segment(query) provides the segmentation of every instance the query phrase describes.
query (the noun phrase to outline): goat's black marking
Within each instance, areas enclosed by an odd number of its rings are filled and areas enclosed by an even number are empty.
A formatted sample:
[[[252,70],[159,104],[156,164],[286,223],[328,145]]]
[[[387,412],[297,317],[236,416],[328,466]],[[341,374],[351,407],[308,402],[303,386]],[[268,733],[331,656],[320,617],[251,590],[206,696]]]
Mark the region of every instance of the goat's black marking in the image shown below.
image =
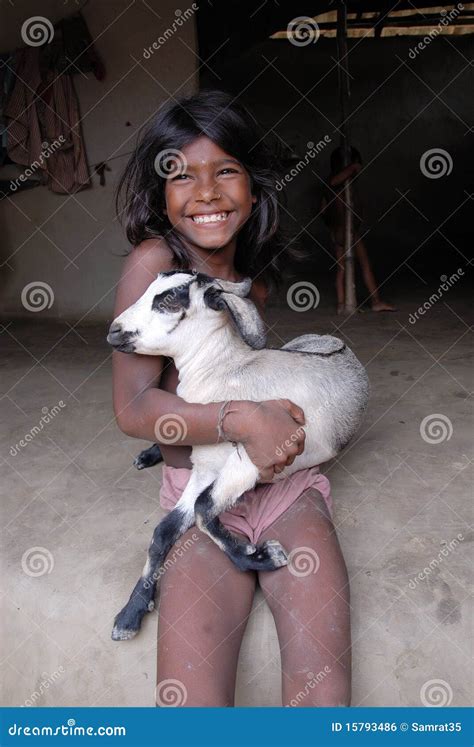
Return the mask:
[[[216,514],[215,505],[211,495],[214,482],[203,490],[195,502],[195,509],[196,523],[199,528],[204,529],[211,536],[238,568],[242,571],[254,570],[267,571],[272,571],[286,564],[286,553],[278,542],[271,541],[255,546],[239,539],[224,527]]]
[[[189,308],[190,303],[189,290],[189,284],[172,287],[154,296],[152,304],[152,310],[165,313],[167,312],[174,313],[182,308]]]
[[[347,346],[343,343],[342,347],[336,350],[325,353],[323,352],[313,351],[294,349],[275,348],[275,349],[285,353],[296,353],[309,355],[314,356],[331,357],[331,356],[340,354],[346,351]]]
[[[224,299],[221,298],[222,290],[215,287],[209,287],[204,293],[203,299],[205,304],[210,308],[214,310],[223,310],[227,308]]]
[[[216,278],[200,272],[182,269],[175,270],[165,271],[159,274],[166,276],[172,276],[176,274],[184,274],[188,275],[196,280],[199,286],[207,284],[210,282],[215,282]]]
[[[186,530],[183,511],[175,508],[155,528],[152,540],[148,553],[148,573],[142,576],[136,584],[127,603],[116,617],[112,634],[113,640],[125,640],[133,637],[140,628],[142,620],[145,614],[153,609],[153,603],[157,582],[160,575],[160,568],[164,562],[169,551],[173,545]]]

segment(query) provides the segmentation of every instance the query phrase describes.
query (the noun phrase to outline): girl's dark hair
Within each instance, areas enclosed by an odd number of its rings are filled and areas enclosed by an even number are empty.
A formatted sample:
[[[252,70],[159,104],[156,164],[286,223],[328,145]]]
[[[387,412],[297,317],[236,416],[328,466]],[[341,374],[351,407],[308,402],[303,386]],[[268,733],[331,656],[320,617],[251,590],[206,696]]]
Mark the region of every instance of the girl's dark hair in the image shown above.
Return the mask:
[[[280,224],[280,211],[277,186],[280,168],[276,155],[267,147],[250,114],[226,92],[215,90],[205,90],[180,100],[171,100],[161,107],[141,135],[137,145],[122,174],[116,192],[116,211],[124,225],[129,242],[134,246],[149,238],[163,237],[172,251],[178,270],[190,267],[191,260],[188,250],[164,213],[166,176],[160,176],[154,166],[157,155],[172,151],[179,151],[200,136],[207,136],[224,151],[238,160],[249,173],[252,192],[257,198],[250,217],[239,233],[234,263],[237,271],[253,278],[257,275],[271,287],[278,287],[281,281],[282,267],[286,267],[289,258],[300,260],[305,254],[291,245],[283,234]]]
[[[330,160],[331,170],[332,174],[337,174],[345,168],[344,159],[344,153],[341,145],[331,153]],[[361,154],[356,148],[351,146],[350,149],[350,159],[349,163],[358,163],[362,164]]]

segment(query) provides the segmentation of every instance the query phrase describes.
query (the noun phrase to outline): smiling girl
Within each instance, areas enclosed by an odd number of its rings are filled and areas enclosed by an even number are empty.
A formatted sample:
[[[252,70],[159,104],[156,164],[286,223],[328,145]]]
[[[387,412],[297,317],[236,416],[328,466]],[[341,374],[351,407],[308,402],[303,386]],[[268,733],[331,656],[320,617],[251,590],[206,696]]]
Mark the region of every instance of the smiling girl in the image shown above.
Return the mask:
[[[160,504],[168,511],[176,504],[191,474],[190,452],[193,444],[213,444],[224,438],[241,443],[259,470],[259,483],[233,508],[221,515],[222,522],[238,536],[254,543],[276,538],[287,550],[300,551],[312,561],[309,573],[296,570],[290,565],[271,572],[240,572],[207,536],[192,528],[181,539],[182,553],[170,564],[160,582],[156,705],[167,705],[161,694],[170,680],[179,683],[182,706],[233,706],[238,653],[258,582],[275,619],[281,652],[283,705],[314,706],[348,705],[350,700],[350,636],[349,589],[346,569],[332,521],[329,483],[317,467],[299,471],[278,483],[271,483],[275,472],[280,472],[304,450],[304,412],[290,400],[240,401],[227,411],[221,433],[216,430],[222,403],[190,404],[176,395],[178,372],[169,358],[113,352],[113,398],[117,424],[126,435],[158,442],[164,459]],[[126,260],[116,295],[114,319],[141,296],[159,272],[177,269],[193,270],[230,281],[252,278],[250,296],[263,316],[268,293],[281,282],[281,270],[292,254],[281,237],[274,162],[247,112],[224,92],[205,91],[162,107],[146,129],[119,182],[117,205],[133,248]],[[185,435],[172,445],[156,424],[174,420],[186,424]],[[292,444],[282,452],[281,443]]]

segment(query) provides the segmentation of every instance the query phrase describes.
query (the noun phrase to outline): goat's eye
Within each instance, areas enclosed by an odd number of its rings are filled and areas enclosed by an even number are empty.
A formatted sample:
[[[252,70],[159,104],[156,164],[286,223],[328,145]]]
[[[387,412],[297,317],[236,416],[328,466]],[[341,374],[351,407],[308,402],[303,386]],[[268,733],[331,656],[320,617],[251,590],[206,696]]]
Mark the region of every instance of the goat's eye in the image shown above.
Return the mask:
[[[179,286],[167,290],[154,296],[152,304],[152,310],[162,313],[176,313],[181,311],[185,308],[189,308],[189,288],[186,286]]]

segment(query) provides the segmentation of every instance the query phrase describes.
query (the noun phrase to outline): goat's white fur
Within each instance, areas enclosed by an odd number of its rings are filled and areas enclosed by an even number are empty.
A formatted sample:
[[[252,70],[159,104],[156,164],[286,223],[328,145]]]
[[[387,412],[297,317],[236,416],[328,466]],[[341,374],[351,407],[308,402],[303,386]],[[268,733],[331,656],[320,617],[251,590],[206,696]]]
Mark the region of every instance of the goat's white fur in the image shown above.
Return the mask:
[[[187,272],[173,274],[160,274],[138,301],[115,320],[113,326],[119,325],[127,333],[136,353],[151,355],[165,355],[173,358],[179,373],[178,395],[189,402],[206,403],[228,400],[252,400],[256,402],[273,399],[291,399],[304,410],[306,439],[304,452],[280,473],[276,473],[273,482],[285,479],[299,470],[323,463],[335,456],[359,427],[368,398],[368,381],[365,370],[353,353],[336,337],[305,334],[278,349],[253,349],[243,338],[259,340],[263,332],[262,322],[254,305],[244,297],[249,292],[250,280],[234,283],[209,278],[207,285]],[[177,505],[185,513],[187,526],[194,522],[194,503],[202,490],[216,480],[212,493],[218,515],[258,482],[258,469],[249,458],[242,444],[236,447],[226,441],[215,445],[196,446],[192,448],[192,475]],[[227,309],[217,310],[206,305],[204,293],[213,287],[227,303]],[[189,286],[189,306],[185,309],[173,306],[173,295],[184,286]],[[153,308],[154,298],[170,289],[175,289],[170,297],[171,303]],[[232,322],[229,310],[236,312],[238,329]]]

